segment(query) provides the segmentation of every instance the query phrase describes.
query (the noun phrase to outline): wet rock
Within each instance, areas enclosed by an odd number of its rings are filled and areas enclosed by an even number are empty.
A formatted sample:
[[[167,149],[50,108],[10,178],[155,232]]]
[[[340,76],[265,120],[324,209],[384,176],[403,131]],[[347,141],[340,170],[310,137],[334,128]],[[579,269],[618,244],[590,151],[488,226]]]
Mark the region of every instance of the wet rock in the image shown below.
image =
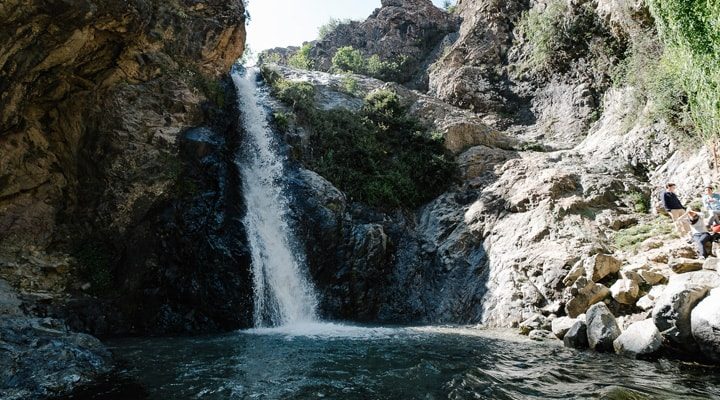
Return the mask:
[[[0,317],[0,363],[0,396],[4,399],[33,399],[50,397],[66,393],[77,386],[88,383],[110,370],[111,366],[110,354],[97,338],[84,334],[70,332],[61,321],[48,318],[4,317]]]
[[[537,329],[539,330],[534,330],[530,332],[528,336],[532,340],[540,341],[550,339],[552,334],[552,332],[547,330],[541,329]]]
[[[705,286],[689,283],[670,283],[657,300],[652,312],[652,318],[658,329],[666,340],[674,346],[687,349],[691,349],[694,343],[691,326],[691,311],[705,295],[709,289]]]
[[[569,347],[579,349],[585,349],[589,347],[588,337],[587,332],[587,326],[585,322],[581,320],[577,320],[571,327],[567,332],[563,338],[563,342],[565,347]]]
[[[691,313],[691,325],[692,335],[704,356],[716,362],[720,362],[720,289],[715,288],[711,291],[709,295],[697,304],[693,309]]]
[[[621,333],[614,316],[603,302],[590,307],[586,313],[588,342],[591,349],[598,351],[613,351],[613,342]]]
[[[549,322],[546,317],[539,314],[536,314],[531,317],[520,323],[519,327],[520,333],[524,335],[528,335],[531,331],[538,330],[544,330],[549,327]]]
[[[22,303],[18,296],[17,292],[4,280],[0,279],[0,316],[6,316],[21,315],[22,313],[20,307]]]
[[[564,316],[566,317],[559,317],[552,321],[551,326],[552,332],[557,338],[562,340],[566,334],[570,329],[577,321],[577,319],[572,318]]]
[[[683,258],[674,258],[676,259],[671,259],[668,263],[673,272],[680,274],[688,272],[701,270],[703,268],[704,260],[697,259]]]
[[[658,351],[662,344],[662,336],[651,318],[646,320],[632,323],[629,327],[618,336],[613,343],[615,351],[619,354],[635,356],[649,355]]]

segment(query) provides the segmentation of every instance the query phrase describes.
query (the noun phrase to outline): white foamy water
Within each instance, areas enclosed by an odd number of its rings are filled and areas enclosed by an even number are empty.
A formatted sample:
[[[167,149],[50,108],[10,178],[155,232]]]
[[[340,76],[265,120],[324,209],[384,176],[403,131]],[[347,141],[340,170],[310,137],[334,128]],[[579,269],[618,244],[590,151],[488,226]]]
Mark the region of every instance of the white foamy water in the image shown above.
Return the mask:
[[[254,286],[254,322],[256,327],[275,327],[316,321],[317,299],[312,285],[306,274],[305,258],[296,245],[294,236],[287,221],[288,200],[283,190],[284,165],[278,146],[268,123],[268,114],[256,84],[257,70],[250,69],[243,75],[234,72],[232,77],[238,93],[239,110],[245,131],[242,147],[243,153],[240,162],[244,194],[247,210],[244,221],[251,250]]]
[[[317,339],[374,339],[391,338],[411,332],[404,328],[368,327],[326,322],[305,322],[269,328],[255,328],[242,331],[244,333],[256,335],[274,335],[283,336],[288,338],[299,337],[305,337]]]

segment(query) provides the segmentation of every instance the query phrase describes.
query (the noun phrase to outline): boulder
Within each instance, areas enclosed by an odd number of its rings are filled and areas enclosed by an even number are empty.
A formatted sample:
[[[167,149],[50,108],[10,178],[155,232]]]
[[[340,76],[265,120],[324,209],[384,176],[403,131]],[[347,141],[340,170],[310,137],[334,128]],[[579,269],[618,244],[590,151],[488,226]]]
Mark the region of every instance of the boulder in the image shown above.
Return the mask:
[[[622,304],[634,304],[638,297],[640,291],[639,287],[639,283],[642,279],[639,274],[631,271],[622,272],[622,278],[617,280],[610,288],[611,296],[617,301]]]
[[[671,283],[657,300],[652,312],[652,318],[658,329],[666,340],[672,345],[687,349],[692,349],[694,342],[691,329],[691,311],[705,295],[708,289],[704,286],[690,283]]]
[[[589,347],[588,341],[587,330],[587,326],[585,322],[581,320],[577,320],[567,332],[563,338],[563,342],[565,347],[580,349],[585,349]]]
[[[578,290],[576,294],[566,303],[565,309],[566,313],[569,317],[574,318],[583,313],[592,305],[604,299],[610,292],[608,288],[601,284],[588,282],[585,286]],[[586,282],[584,277],[577,280],[579,281]]]
[[[716,362],[720,362],[720,289],[713,289],[708,297],[699,302],[697,306],[691,311],[691,328],[692,334],[703,355]]]
[[[552,332],[542,329],[537,329],[539,330],[535,330],[531,331],[529,335],[528,335],[531,340],[538,340],[536,341],[546,340],[551,338]]]
[[[712,289],[720,286],[720,274],[714,271],[706,270],[702,270],[671,276],[668,284],[690,284],[702,286],[708,289]]]
[[[656,352],[662,346],[662,336],[655,325],[652,319],[645,319],[647,320],[632,323],[629,327],[618,336],[613,343],[614,348],[617,353],[634,356],[649,355]]]
[[[599,303],[590,307],[586,313],[587,323],[587,334],[589,347],[597,351],[610,351],[614,350],[613,341],[619,336],[621,332],[613,315],[604,303]]]
[[[675,258],[668,261],[668,263],[673,272],[680,274],[688,272],[701,270],[703,268],[704,260],[699,259],[685,258]]]
[[[635,303],[637,307],[643,310],[649,310],[653,308],[655,304],[655,300],[648,295],[646,295],[642,297]]]
[[[529,318],[522,322],[521,322],[519,326],[521,334],[526,335],[535,330],[539,330],[548,328],[549,324],[546,317],[539,314],[535,314]]]
[[[707,270],[718,271],[718,263],[720,259],[716,257],[709,257],[704,261],[703,266],[703,270]]]
[[[613,256],[604,254],[598,254],[586,259],[583,264],[586,276],[591,282],[597,282],[607,276],[618,272],[622,263]]]
[[[553,320],[551,324],[551,329],[553,333],[557,338],[562,340],[571,327],[574,325],[577,320],[566,316],[560,317]]]
[[[667,281],[667,277],[658,270],[654,269],[644,269],[637,272],[645,282],[650,285],[655,285]]]

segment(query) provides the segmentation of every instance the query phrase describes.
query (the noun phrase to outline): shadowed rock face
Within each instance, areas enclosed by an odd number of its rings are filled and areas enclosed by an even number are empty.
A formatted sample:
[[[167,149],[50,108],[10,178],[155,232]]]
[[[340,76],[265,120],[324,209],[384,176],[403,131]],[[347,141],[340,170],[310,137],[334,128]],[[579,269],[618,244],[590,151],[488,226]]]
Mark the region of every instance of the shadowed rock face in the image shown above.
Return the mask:
[[[10,1],[0,6],[0,175],[0,275],[18,289],[33,312],[67,316],[71,327],[101,334],[135,331],[169,332],[226,329],[247,324],[248,316],[236,311],[248,303],[248,272],[237,265],[247,265],[243,228],[238,221],[243,210],[233,152],[238,142],[233,85],[219,80],[243,52],[245,40],[245,10],[242,1],[140,0],[121,2],[100,0],[64,1]],[[91,293],[113,301],[98,301],[79,293]],[[199,131],[185,133],[191,127],[206,125]],[[67,300],[63,293],[78,295]]]

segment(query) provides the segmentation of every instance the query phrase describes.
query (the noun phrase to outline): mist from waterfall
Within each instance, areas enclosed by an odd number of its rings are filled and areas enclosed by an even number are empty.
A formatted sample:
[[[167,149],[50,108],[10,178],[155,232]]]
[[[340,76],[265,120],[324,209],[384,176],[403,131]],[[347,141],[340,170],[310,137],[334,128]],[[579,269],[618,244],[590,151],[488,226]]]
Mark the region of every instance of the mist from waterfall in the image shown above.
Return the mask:
[[[296,244],[296,240],[289,224],[287,214],[289,202],[283,188],[285,169],[282,153],[269,125],[267,109],[264,105],[265,93],[257,87],[257,69],[248,69],[245,73],[233,72],[232,77],[237,91],[239,112],[244,130],[244,136],[238,160],[242,175],[243,193],[247,208],[244,220],[251,252],[254,286],[254,327],[272,327],[311,323],[317,320],[317,298],[311,282],[308,278],[304,254]]]

